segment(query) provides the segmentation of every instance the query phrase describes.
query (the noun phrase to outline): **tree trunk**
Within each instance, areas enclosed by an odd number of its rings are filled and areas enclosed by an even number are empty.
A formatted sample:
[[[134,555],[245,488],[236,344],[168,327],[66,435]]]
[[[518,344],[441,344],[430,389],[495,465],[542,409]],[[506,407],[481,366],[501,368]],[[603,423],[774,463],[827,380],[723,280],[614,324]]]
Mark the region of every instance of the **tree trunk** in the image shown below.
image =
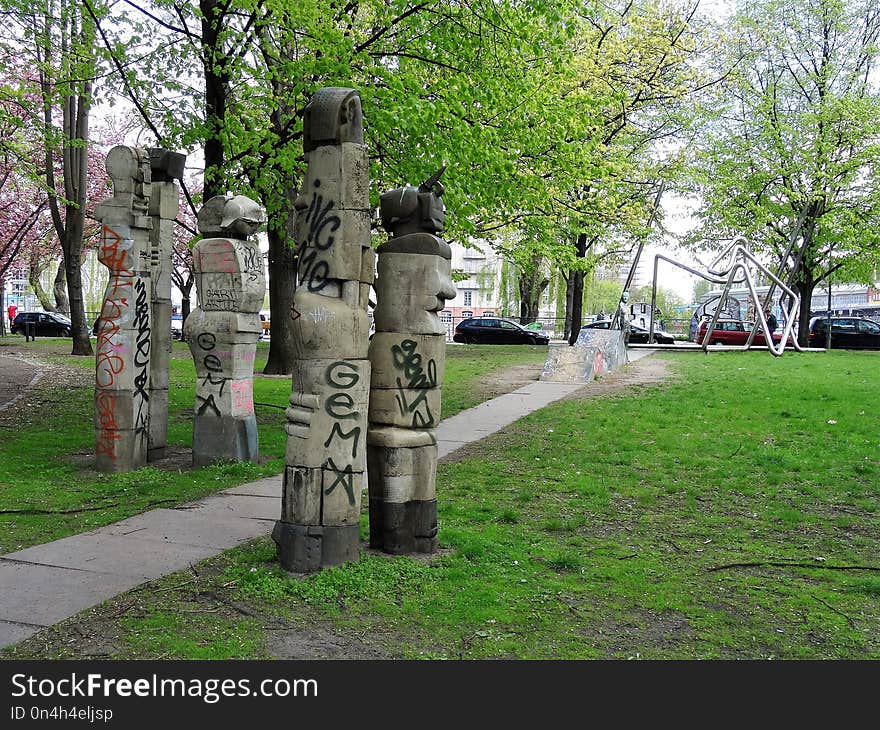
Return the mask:
[[[291,244],[293,238],[287,234],[291,226],[285,225],[283,230],[271,225],[267,232],[269,245],[268,256],[269,297],[271,326],[271,336],[267,363],[263,371],[266,374],[291,374],[295,359],[293,328],[291,315],[294,304],[294,295],[296,288],[297,262],[294,248]]]
[[[572,345],[577,341],[583,322],[583,305],[585,272],[580,270],[570,271],[570,279],[568,283],[569,290],[566,295],[571,297],[571,303],[570,318],[571,322],[568,337],[569,344]]]
[[[70,304],[67,291],[65,269],[63,263],[60,263],[57,270],[53,285],[53,292],[55,303],[56,311],[69,315],[70,313]]]
[[[216,0],[200,0],[199,5],[202,17],[202,32],[201,39],[202,47],[203,69],[205,81],[205,121],[208,132],[204,144],[204,163],[203,204],[214,197],[225,193],[224,168],[225,157],[223,140],[221,135],[224,128],[226,107],[229,94],[229,74],[227,70],[222,40],[224,4]]]
[[[799,344],[803,347],[808,347],[809,323],[811,310],[812,298],[813,293],[816,283],[812,276],[812,272],[804,267],[801,267],[800,275],[793,288],[797,291],[800,297],[798,318],[799,317],[798,327],[796,336]]]
[[[55,305],[51,300],[49,295],[43,287],[40,279],[42,272],[39,267],[35,262],[31,261],[27,273],[28,282],[41,305],[45,311],[52,312],[56,311]],[[63,270],[63,261],[59,264],[59,268]]]
[[[563,330],[563,339],[568,341],[571,330],[572,316],[572,305],[573,281],[572,277],[573,271],[565,272],[565,283],[566,287],[565,300],[564,323]]]
[[[93,353],[85,313],[81,269],[81,261],[82,241],[84,222],[84,210],[82,206],[76,208],[68,206],[66,212],[66,226],[67,240],[62,243],[65,253],[64,260],[72,326],[72,355],[91,356]]]
[[[583,305],[585,270],[577,269],[570,272],[567,281],[566,303],[567,307],[566,316],[566,322],[567,328],[566,337],[570,345],[574,345],[579,335],[583,320]],[[585,258],[588,251],[596,239],[589,241],[586,233],[580,233],[577,238],[575,245],[575,251],[577,258],[581,259]]]
[[[541,277],[541,267],[543,260],[541,254],[534,254],[528,266],[520,269],[518,279],[520,298],[520,323],[524,325],[535,322],[539,314],[541,296],[549,285],[549,279]]]
[[[178,283],[178,289],[181,294],[181,311],[182,321],[185,322],[191,310],[191,294],[194,281],[193,277],[188,277],[188,279]]]

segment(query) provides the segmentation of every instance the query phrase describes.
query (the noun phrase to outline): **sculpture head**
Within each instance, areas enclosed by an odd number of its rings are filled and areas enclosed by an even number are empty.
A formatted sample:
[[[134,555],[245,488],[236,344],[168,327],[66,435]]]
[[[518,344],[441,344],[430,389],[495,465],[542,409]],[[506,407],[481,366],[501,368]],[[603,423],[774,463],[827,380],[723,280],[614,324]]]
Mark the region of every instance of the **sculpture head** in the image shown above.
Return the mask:
[[[243,240],[256,233],[266,222],[266,215],[260,205],[246,196],[240,195],[219,195],[210,199],[202,206],[197,215],[199,231],[205,236],[213,236],[224,235],[229,237]]]
[[[412,332],[424,334],[440,334],[447,330],[437,314],[444,309],[446,301],[457,296],[457,289],[451,275],[451,250],[448,244],[435,236],[423,233],[412,237],[393,239],[378,248],[377,306],[374,315],[378,331]]]
[[[303,120],[303,148],[306,153],[320,146],[327,145],[337,145],[347,142],[363,144],[363,121],[360,97],[355,89],[341,87],[326,87],[317,90],[305,108]]]
[[[161,148],[150,148],[148,152],[153,181],[169,181],[182,178],[186,159],[186,155]]]
[[[108,175],[113,181],[113,190],[115,196],[142,192],[140,185],[151,182],[150,167],[146,151],[142,149],[123,145],[116,145],[108,153],[105,160],[105,168]]]
[[[389,191],[380,197],[380,215],[382,224],[393,238],[416,232],[436,233],[443,230],[445,221],[445,207],[441,197],[444,190],[439,180],[446,167],[442,166],[440,170],[418,186],[407,186]]]

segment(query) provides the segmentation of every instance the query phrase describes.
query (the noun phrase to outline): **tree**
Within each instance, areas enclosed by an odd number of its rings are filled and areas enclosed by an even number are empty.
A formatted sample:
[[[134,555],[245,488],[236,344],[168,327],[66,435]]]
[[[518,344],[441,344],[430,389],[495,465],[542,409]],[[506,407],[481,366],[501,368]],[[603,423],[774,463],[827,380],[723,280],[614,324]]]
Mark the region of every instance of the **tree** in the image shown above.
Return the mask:
[[[713,287],[711,283],[705,279],[699,278],[693,283],[692,301],[697,302],[703,296],[711,291]]]
[[[111,32],[116,21],[99,26],[102,42],[113,53],[122,91],[135,101],[162,146],[201,144],[205,152],[206,196],[230,188],[259,199],[269,213],[269,288],[274,330],[266,372],[289,372],[293,353],[286,314],[292,299],[295,265],[292,245],[293,204],[304,170],[301,143],[303,109],[318,86],[352,86],[361,92],[371,159],[372,197],[375,204],[381,190],[424,179],[445,163],[450,238],[494,230],[538,208],[546,193],[545,180],[528,162],[540,154],[549,114],[569,113],[551,102],[557,88],[549,84],[575,28],[570,15],[580,3],[475,0],[467,3],[439,0],[419,2],[374,0],[344,4],[329,0],[304,4],[278,0],[260,2],[201,0],[199,9],[166,0],[155,0],[152,7],[144,6],[139,27],[121,22],[117,38]],[[128,57],[138,53],[151,59],[142,65]],[[551,125],[560,130],[567,125],[560,119]]]
[[[68,0],[47,0],[39,6],[16,0],[6,0],[7,12],[0,21],[5,41],[2,49],[3,75],[7,83],[16,78],[13,72],[19,70],[18,87],[11,90],[22,105],[23,114],[39,133],[40,156],[36,162],[19,156],[17,161],[33,180],[40,179],[46,192],[51,219],[61,247],[71,315],[74,355],[92,355],[92,350],[85,316],[81,270],[81,260],[86,218],[88,172],[89,118],[97,60],[94,45],[94,24],[79,4]],[[36,100],[27,90],[36,82]]]
[[[876,75],[880,43],[880,9],[870,0],[754,0],[742,4],[722,36],[727,77],[707,112],[706,131],[700,138],[692,169],[693,188],[705,198],[701,229],[690,238],[727,237],[741,233],[774,264],[782,260],[791,240],[795,250],[782,265],[800,297],[799,342],[805,346],[813,288],[842,270],[867,281],[873,274],[880,256],[880,199],[877,161],[880,157],[880,100]]]
[[[636,243],[650,234],[663,181],[675,176],[675,157],[668,143],[686,123],[684,100],[707,83],[694,64],[701,55],[702,22],[696,16],[697,2],[665,4],[643,0],[582,5],[577,15],[578,30],[568,67],[562,75],[558,104],[571,110],[562,117],[577,120],[555,144],[554,154],[548,156],[553,169],[555,197],[546,224],[557,227],[555,249],[548,255],[565,273],[567,287],[565,334],[571,343],[576,340],[583,316],[584,282],[596,265],[628,260]]]

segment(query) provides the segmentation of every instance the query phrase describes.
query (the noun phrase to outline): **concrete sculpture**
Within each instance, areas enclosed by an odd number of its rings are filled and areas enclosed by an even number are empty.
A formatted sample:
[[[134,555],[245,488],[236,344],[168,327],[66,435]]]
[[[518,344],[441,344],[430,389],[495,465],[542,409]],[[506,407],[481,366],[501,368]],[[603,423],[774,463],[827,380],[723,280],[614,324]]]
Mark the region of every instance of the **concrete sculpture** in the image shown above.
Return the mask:
[[[292,391],[287,416],[286,466],[283,479],[282,515],[273,532],[281,564],[292,572],[312,572],[327,566],[357,560],[359,552],[359,521],[362,491],[365,486],[367,413],[371,367],[367,358],[369,319],[367,312],[368,293],[374,277],[375,255],[370,246],[369,165],[363,134],[360,98],[354,89],[326,88],[318,90],[306,108],[304,119],[304,147],[308,168],[296,205],[295,233],[298,259],[298,284],[292,314],[297,358],[292,375]]]
[[[192,249],[199,305],[184,322],[184,335],[194,359],[197,377],[193,437],[193,464],[199,466],[222,460],[258,461],[258,434],[253,402],[253,370],[256,347],[262,328],[258,314],[265,297],[266,283],[262,258],[258,243],[250,237],[266,222],[264,210],[247,196],[228,196],[211,197],[198,213],[199,230],[205,237]]]
[[[95,411],[96,445],[96,468],[108,472],[122,472],[142,467],[148,459],[161,456],[166,444],[168,371],[170,348],[170,312],[171,226],[178,210],[177,185],[172,181],[182,174],[185,156],[164,150],[115,146],[107,155],[105,167],[113,183],[113,196],[97,205],[95,216],[102,224],[102,237],[97,257],[110,271],[97,333]]]
[[[374,315],[376,330],[369,349],[372,371],[367,442],[369,495],[370,546],[391,553],[431,553],[437,549],[436,428],[440,418],[446,328],[438,314],[457,292],[451,277],[451,248],[435,234],[443,229],[445,212],[441,197],[443,189],[439,182],[441,171],[417,188],[411,185],[381,195],[380,216],[392,239],[378,248],[377,304]]]

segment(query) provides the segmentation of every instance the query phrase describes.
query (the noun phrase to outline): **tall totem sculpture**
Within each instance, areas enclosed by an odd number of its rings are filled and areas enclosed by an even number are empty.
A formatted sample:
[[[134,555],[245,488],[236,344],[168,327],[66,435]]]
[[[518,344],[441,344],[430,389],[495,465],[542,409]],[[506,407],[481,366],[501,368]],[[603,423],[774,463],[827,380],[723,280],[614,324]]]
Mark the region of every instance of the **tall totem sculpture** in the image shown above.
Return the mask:
[[[182,175],[185,156],[164,150],[115,146],[108,154],[104,165],[113,183],[113,196],[98,205],[95,214],[102,224],[102,237],[97,259],[110,270],[97,335],[95,408],[96,448],[96,468],[108,472],[129,471],[145,465],[149,456],[160,457],[166,445],[168,370],[170,347],[170,307],[171,225],[178,211],[176,178]],[[167,339],[160,333],[163,328],[168,330]]]
[[[435,234],[443,229],[445,213],[442,199],[441,171],[418,187],[409,186],[381,195],[380,216],[392,239],[378,248],[377,304],[374,315],[376,329],[369,350],[372,371],[367,442],[369,494],[370,546],[391,553],[429,553],[437,550],[436,464],[437,460],[436,427],[440,419],[442,379],[444,375],[446,327],[437,314],[457,292],[451,277],[451,248]]]
[[[266,285],[262,256],[257,242],[251,238],[266,221],[265,213],[257,203],[244,196],[214,196],[198,212],[199,230],[204,237],[193,249],[195,279],[199,305],[184,322],[184,336],[194,358],[197,376],[193,439],[193,464],[199,466],[222,460],[258,461],[258,434],[253,402],[253,371],[256,348],[262,329],[259,312],[265,297]]]
[[[296,204],[295,230],[298,259],[298,282],[292,313],[296,352],[286,430],[288,435],[283,483],[282,515],[273,532],[281,564],[292,572],[312,572],[327,566],[357,560],[359,552],[359,519],[362,491],[365,485],[367,413],[371,367],[367,358],[369,323],[367,308],[369,290],[374,277],[375,255],[370,245],[370,224],[368,159],[363,137],[361,105],[357,91],[345,88],[323,88],[314,95],[304,112],[304,149],[309,168]]]
[[[183,177],[185,155],[157,148],[148,149],[150,161],[151,179],[149,203],[149,213],[152,224],[149,233],[151,265],[151,305],[152,321],[157,325],[151,328],[149,401],[150,409],[148,452],[148,461],[164,457],[167,438],[169,371],[172,340],[170,324],[172,311],[171,288],[173,233],[174,222],[179,210],[179,189],[174,180]]]

